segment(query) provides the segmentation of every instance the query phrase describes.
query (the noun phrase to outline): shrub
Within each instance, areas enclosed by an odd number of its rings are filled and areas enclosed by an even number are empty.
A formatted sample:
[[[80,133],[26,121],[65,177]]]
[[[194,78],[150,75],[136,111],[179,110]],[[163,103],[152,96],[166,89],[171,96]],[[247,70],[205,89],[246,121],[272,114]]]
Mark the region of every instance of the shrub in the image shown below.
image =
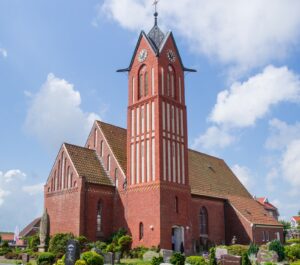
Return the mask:
[[[18,261],[20,260],[16,261],[15,262],[16,265],[21,265],[22,263],[22,261]]]
[[[49,252],[43,252],[45,253],[40,253],[37,258],[36,261],[37,265],[52,265],[54,263],[55,259],[55,255],[53,253]]]
[[[300,244],[296,244],[298,245],[285,246],[285,255],[289,260],[294,261],[298,259],[300,259]]]
[[[140,247],[137,247],[131,250],[129,254],[131,258],[135,258],[142,259],[144,254],[149,250],[149,249],[143,246],[138,246]]]
[[[50,252],[54,253],[57,258],[60,258],[65,254],[67,243],[69,240],[74,238],[74,236],[72,234],[68,233],[58,233],[51,238],[49,244],[49,252]]]
[[[123,228],[120,228],[120,229],[112,234],[108,240],[108,243],[112,243],[113,242],[117,243],[120,237],[125,236],[127,234],[127,230]]]
[[[83,260],[88,264],[86,265],[103,265],[104,261],[102,256],[101,256],[95,252],[93,251],[90,251],[82,253],[81,258]]]
[[[8,248],[1,248],[0,251],[0,256],[4,256],[5,255],[9,252],[10,252],[12,251]]]
[[[153,257],[151,263],[151,265],[159,265],[164,262],[163,257],[159,256],[161,257]]]
[[[283,260],[285,256],[284,247],[279,240],[274,240],[270,242],[269,246],[269,250],[271,250],[275,251],[278,255],[278,260],[281,261]]]
[[[248,247],[247,245],[243,245],[235,244],[237,245],[232,245],[227,247],[228,251],[229,254],[232,255],[239,256],[243,256],[243,254],[248,252]]]
[[[9,248],[9,244],[8,241],[3,241],[1,247],[4,248]]]
[[[257,252],[258,254],[259,248],[256,244],[252,243],[251,243],[249,247],[247,253],[249,257],[251,254],[255,254],[256,256]]]
[[[276,263],[269,262],[265,262],[264,265],[276,265]]]
[[[177,252],[173,253],[173,254],[170,259],[170,263],[174,265],[184,265],[185,263],[185,256],[182,254],[178,252]]]
[[[81,251],[84,250],[88,242],[88,239],[84,236],[81,236],[74,238],[78,241],[80,248]]]
[[[217,261],[215,255],[215,251],[216,251],[214,247],[210,249],[209,264],[210,265],[217,265]]]
[[[286,241],[286,242],[290,244],[295,244],[293,243],[297,244],[300,244],[300,239],[290,239]]]
[[[3,256],[7,259],[17,259],[19,255],[17,253],[13,252],[9,252],[7,253]]]
[[[298,261],[290,263],[290,265],[300,265],[300,260],[298,260]]]
[[[62,260],[64,259],[58,259],[54,265],[65,265],[64,261]]]
[[[25,238],[25,239],[27,242],[27,247],[32,250],[35,251],[39,250],[38,249],[38,245],[40,244],[39,236],[37,233],[36,235],[30,236]]]
[[[251,262],[250,261],[247,253],[243,253],[242,258],[242,265],[251,265]]]
[[[206,265],[206,263],[205,259],[201,256],[190,256],[186,258],[186,262],[192,265]]]
[[[121,236],[118,240],[118,245],[123,256],[123,252],[124,253],[128,254],[130,250],[132,242],[132,237],[127,235],[123,235],[125,236]]]
[[[86,261],[82,259],[80,259],[76,261],[75,265],[87,265]]]

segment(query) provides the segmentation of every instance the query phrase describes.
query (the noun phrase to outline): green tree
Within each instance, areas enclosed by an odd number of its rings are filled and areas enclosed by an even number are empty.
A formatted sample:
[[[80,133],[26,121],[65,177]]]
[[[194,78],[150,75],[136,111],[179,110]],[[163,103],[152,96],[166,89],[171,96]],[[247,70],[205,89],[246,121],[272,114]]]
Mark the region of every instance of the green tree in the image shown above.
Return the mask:
[[[74,238],[73,234],[69,233],[57,233],[59,234],[55,234],[50,240],[49,245],[49,252],[51,252],[55,254],[57,258],[58,258],[62,257],[65,253],[67,244],[69,240]]]
[[[210,249],[210,250],[209,265],[217,265],[217,262],[215,254],[216,251],[214,247]]]

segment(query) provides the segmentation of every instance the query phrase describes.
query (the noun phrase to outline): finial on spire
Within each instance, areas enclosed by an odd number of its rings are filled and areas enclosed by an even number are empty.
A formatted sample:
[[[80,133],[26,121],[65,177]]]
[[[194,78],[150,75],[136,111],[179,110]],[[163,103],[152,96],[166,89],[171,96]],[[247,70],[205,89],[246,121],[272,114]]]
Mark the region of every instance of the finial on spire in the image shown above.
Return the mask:
[[[157,24],[157,20],[158,14],[157,9],[157,5],[159,1],[160,0],[154,0],[153,4],[155,8],[155,14],[154,12],[155,22],[155,27]]]

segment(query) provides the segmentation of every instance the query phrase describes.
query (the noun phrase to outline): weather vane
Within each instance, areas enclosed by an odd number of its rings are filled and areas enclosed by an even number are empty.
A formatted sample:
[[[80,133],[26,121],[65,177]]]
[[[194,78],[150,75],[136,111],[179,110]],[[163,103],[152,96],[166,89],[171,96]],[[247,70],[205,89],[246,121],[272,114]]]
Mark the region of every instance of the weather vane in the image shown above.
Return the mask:
[[[160,0],[154,0],[153,4],[155,7],[155,13],[157,13],[157,5],[159,1]]]

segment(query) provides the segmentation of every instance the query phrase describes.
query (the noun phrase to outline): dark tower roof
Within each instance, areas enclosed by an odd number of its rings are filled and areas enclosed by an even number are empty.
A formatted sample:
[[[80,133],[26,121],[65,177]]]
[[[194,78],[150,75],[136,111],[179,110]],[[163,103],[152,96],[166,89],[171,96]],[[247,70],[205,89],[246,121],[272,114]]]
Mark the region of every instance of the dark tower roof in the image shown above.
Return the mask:
[[[153,28],[152,28],[147,35],[147,36],[152,43],[158,51],[163,41],[165,37],[165,34],[161,31],[157,24],[157,20],[158,14],[157,12],[154,13],[155,21]]]

